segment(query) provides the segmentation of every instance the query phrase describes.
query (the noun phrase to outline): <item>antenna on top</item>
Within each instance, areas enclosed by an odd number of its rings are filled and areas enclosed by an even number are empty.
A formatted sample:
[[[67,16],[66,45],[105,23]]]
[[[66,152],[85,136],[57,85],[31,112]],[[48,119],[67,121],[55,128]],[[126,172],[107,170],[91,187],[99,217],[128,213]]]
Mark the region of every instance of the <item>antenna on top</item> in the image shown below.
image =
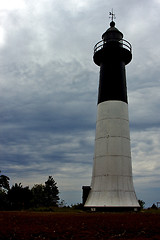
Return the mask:
[[[112,12],[109,12],[109,17],[112,21],[116,18],[114,12],[113,14],[113,9],[112,7]]]

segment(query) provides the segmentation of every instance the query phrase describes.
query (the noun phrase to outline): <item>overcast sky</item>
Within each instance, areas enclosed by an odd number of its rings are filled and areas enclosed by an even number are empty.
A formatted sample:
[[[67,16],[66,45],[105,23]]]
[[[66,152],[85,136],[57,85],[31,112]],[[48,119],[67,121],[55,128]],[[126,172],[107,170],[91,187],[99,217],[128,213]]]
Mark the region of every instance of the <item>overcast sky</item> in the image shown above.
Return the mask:
[[[55,179],[61,193],[60,197],[68,204],[81,202],[82,185],[90,185],[93,161],[97,103],[97,94],[99,75],[99,67],[94,64],[92,58],[94,45],[101,40],[101,36],[109,26],[109,12],[113,8],[116,15],[116,27],[124,34],[124,38],[132,44],[133,50],[133,59],[130,64],[126,66],[131,140],[132,161],[134,184],[138,199],[146,201],[146,206],[150,206],[160,200],[160,29],[160,0],[65,0],[6,0],[0,2],[0,169],[2,173],[10,177],[10,184],[20,183],[24,186],[44,183],[50,174]]]

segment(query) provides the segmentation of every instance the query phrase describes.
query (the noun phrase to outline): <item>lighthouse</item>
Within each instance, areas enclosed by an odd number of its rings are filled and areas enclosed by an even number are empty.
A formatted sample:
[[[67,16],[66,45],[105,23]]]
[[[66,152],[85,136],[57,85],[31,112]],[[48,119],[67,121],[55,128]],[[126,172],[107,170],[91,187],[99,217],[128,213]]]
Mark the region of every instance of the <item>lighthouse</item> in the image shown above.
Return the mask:
[[[126,79],[125,66],[131,62],[132,56],[132,48],[130,43],[123,39],[123,34],[115,27],[115,23],[113,20],[114,16],[113,12],[109,14],[112,16],[110,26],[107,31],[103,33],[102,40],[95,45],[93,59],[95,64],[100,67],[98,96],[97,115],[95,141],[95,145],[93,169],[90,190],[85,202],[84,207],[96,211],[101,210],[105,211],[120,210],[136,210],[140,207],[136,195],[134,188],[132,174],[131,150],[130,143],[130,132],[129,128],[128,105]]]

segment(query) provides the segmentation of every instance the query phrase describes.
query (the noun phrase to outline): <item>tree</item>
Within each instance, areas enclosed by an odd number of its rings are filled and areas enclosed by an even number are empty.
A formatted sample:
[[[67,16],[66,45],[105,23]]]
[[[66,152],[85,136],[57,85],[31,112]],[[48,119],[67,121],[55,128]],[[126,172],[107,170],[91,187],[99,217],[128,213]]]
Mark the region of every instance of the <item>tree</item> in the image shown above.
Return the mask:
[[[8,194],[8,198],[12,209],[17,210],[25,209],[30,207],[30,203],[32,196],[31,192],[28,186],[23,188],[22,184],[20,182],[19,184],[15,183],[15,186],[14,184],[10,190],[9,188]]]
[[[9,179],[10,181],[9,177],[8,177],[4,175],[0,175],[0,190],[6,190],[4,191],[9,190]]]
[[[138,200],[139,204],[142,210],[143,208],[144,210],[145,202],[143,200]]]
[[[9,206],[8,196],[6,192],[4,190],[0,190],[0,210],[7,210]]]
[[[54,206],[58,206],[59,195],[59,191],[56,183],[52,176],[49,176],[47,182],[46,180],[45,185],[39,184],[35,184],[31,190],[32,194],[32,203],[33,207],[40,207],[44,206],[47,207]]]
[[[156,209],[157,210],[158,209],[156,205],[154,203],[151,207],[151,209]]]
[[[45,206],[58,206],[59,195],[59,191],[57,185],[57,184],[53,178],[52,176],[49,176],[47,181],[45,182],[45,186],[44,190],[45,194]]]
[[[33,207],[40,207],[45,205],[45,192],[44,190],[45,186],[41,184],[35,184],[31,190],[32,194],[32,203]]]
[[[9,189],[9,179],[10,181],[9,177],[8,177],[4,175],[0,175],[0,210],[7,210],[9,204],[8,201],[8,197],[7,193]]]

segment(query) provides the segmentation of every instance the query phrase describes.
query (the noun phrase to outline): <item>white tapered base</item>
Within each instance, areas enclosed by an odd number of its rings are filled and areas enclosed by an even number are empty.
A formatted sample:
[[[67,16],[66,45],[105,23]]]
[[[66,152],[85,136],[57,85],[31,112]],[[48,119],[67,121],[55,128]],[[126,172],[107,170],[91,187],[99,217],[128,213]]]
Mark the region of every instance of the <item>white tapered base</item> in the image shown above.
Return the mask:
[[[91,190],[84,207],[139,207],[139,204],[135,192],[133,184],[130,144],[129,120],[128,117],[128,104],[124,102],[120,101],[107,101],[99,104],[98,109],[96,129],[95,147],[94,162],[91,186]]]

